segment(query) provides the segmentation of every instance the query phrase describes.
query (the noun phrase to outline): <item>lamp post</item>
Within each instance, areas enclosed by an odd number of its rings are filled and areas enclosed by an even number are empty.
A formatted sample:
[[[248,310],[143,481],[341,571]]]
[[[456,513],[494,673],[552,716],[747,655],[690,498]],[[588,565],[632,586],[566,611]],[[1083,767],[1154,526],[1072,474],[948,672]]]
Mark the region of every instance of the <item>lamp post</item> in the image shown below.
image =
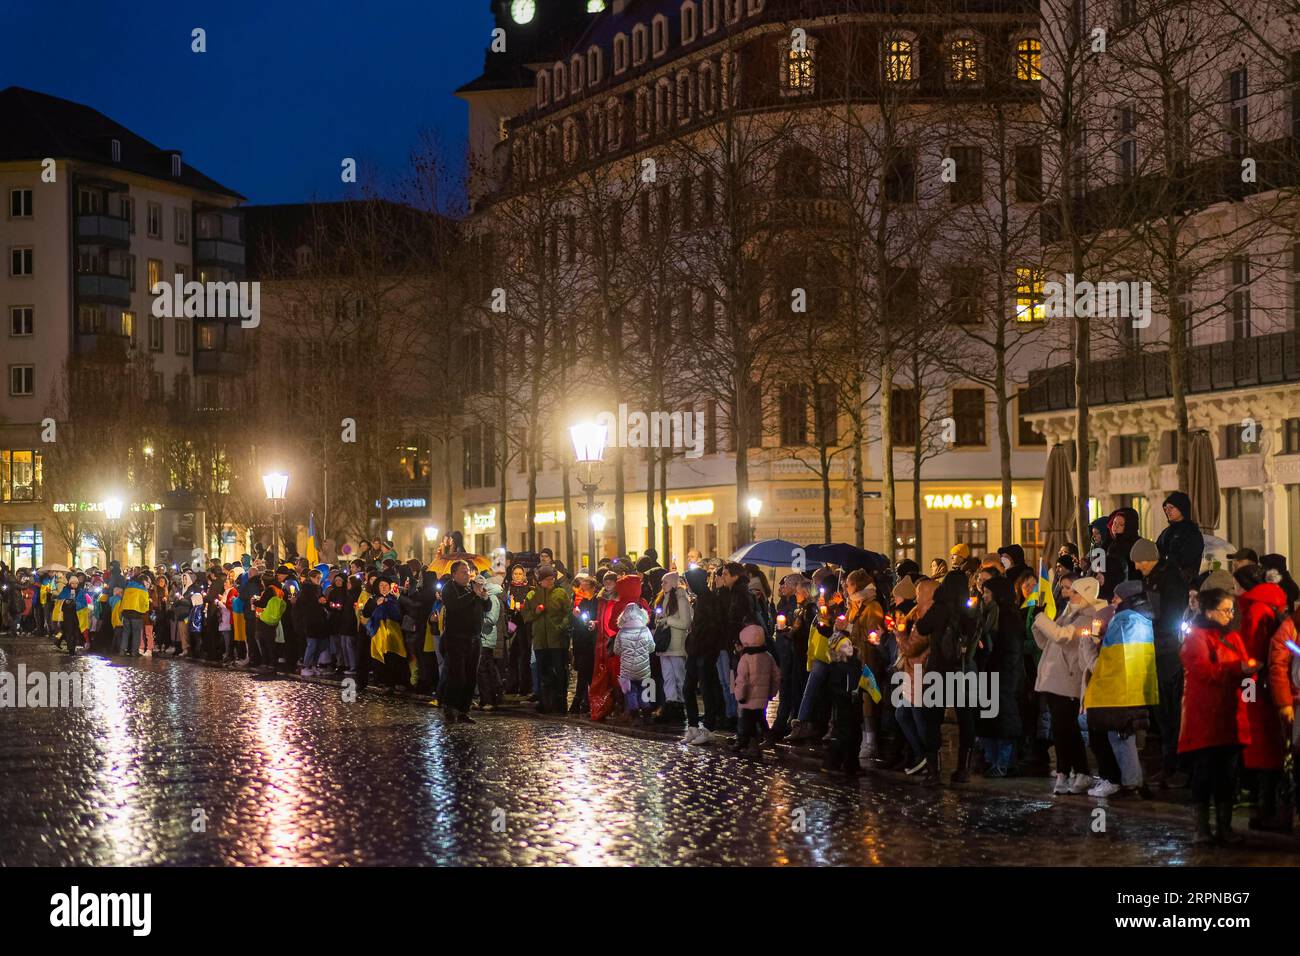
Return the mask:
[[[757,520],[761,512],[763,503],[759,498],[750,496],[747,500],[747,507],[751,519],[750,526],[751,534],[754,540],[758,540],[757,529]]]
[[[279,539],[280,531],[279,527],[287,491],[288,475],[283,473],[273,472],[263,476],[264,487],[272,513],[272,569],[279,561]]]
[[[438,527],[431,525],[427,525],[424,529],[424,537],[426,544],[426,564],[430,562],[436,550],[436,546],[438,531]]]
[[[119,498],[113,497],[106,500],[103,504],[103,509],[107,526],[107,533],[105,542],[106,558],[106,563],[111,565],[115,548],[115,539],[123,508],[123,501]]]
[[[598,487],[597,470],[602,461],[607,438],[607,426],[591,423],[573,425],[570,429],[580,481],[586,494],[586,508],[588,516],[588,531],[589,561],[593,574],[597,563],[596,552],[596,523],[594,495]]]

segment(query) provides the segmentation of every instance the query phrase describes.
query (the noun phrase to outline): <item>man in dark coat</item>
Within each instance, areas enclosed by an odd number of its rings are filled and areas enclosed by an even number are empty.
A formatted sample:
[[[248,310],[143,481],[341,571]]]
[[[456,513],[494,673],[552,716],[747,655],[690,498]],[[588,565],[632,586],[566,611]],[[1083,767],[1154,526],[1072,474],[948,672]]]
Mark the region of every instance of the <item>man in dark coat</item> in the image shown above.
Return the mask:
[[[471,579],[471,570],[466,562],[458,560],[452,566],[450,579],[443,588],[444,616],[443,651],[446,680],[444,691],[444,710],[448,723],[473,723],[468,714],[476,684],[477,659],[483,618],[489,603],[482,585]]]
[[[1178,741],[1181,723],[1181,707],[1183,687],[1183,673],[1180,655],[1182,640],[1181,626],[1187,608],[1190,583],[1176,562],[1163,557],[1158,547],[1147,539],[1139,538],[1130,549],[1130,559],[1143,578],[1147,601],[1153,617],[1159,702],[1153,709],[1161,740],[1162,770],[1152,778],[1163,788],[1185,785],[1185,777],[1178,773]]]

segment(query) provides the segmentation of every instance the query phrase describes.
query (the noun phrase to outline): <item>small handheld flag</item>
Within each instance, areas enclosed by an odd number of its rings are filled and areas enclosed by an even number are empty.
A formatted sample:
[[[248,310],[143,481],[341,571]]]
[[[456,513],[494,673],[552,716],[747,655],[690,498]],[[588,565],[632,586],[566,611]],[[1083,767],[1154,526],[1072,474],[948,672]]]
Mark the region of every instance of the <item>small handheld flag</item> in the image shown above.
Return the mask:
[[[320,563],[317,547],[316,538],[316,533],[314,525],[314,512],[309,514],[309,525],[306,546],[306,555],[307,561],[310,566],[314,566]]]

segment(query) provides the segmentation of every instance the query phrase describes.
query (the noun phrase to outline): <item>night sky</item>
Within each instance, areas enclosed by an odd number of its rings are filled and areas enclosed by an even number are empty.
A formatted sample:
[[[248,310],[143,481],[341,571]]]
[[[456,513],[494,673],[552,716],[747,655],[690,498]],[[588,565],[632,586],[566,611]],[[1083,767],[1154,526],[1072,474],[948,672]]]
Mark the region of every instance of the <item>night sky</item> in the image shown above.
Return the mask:
[[[0,0],[0,35],[6,42],[0,61],[0,89],[15,84],[90,105],[163,148],[182,148],[186,162],[257,203],[339,199],[347,188],[339,178],[341,158],[351,156],[383,182],[397,177],[423,132],[433,132],[449,156],[463,166],[466,108],[451,92],[480,73],[492,26],[489,0],[359,1],[222,0],[199,3],[151,0]],[[191,53],[191,29],[207,29],[207,53]]]

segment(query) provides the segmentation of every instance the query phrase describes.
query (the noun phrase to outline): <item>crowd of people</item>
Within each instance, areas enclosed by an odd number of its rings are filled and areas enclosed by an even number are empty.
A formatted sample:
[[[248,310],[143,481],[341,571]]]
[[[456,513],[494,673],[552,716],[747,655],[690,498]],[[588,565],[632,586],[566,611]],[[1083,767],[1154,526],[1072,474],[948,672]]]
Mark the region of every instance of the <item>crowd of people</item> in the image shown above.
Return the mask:
[[[821,751],[822,772],[852,776],[869,767],[918,776],[927,786],[943,785],[944,724],[951,713],[956,759],[947,781],[1044,774],[1059,797],[1150,798],[1152,788],[1191,788],[1197,842],[1231,842],[1233,805],[1244,792],[1252,829],[1289,830],[1300,778],[1284,774],[1300,747],[1294,716],[1300,687],[1299,590],[1281,555],[1230,554],[1228,568],[1202,569],[1204,542],[1184,493],[1174,491],[1163,503],[1168,525],[1155,542],[1139,536],[1139,514],[1126,507],[1092,523],[1085,548],[1064,544],[1050,569],[1029,567],[1019,544],[977,557],[961,542],[923,571],[917,563],[786,573],[773,589],[762,567],[688,554],[683,568],[660,566],[657,553],[603,560],[593,573],[570,574],[550,551],[513,555],[491,568],[448,538],[434,563],[403,562],[380,540],[346,564],[310,566],[304,557],[205,565],[41,573],[0,567],[5,629],[47,634],[67,651],[183,656],[243,668],[352,679],[360,690],[375,682],[384,693],[429,695],[451,723],[473,723],[472,712],[496,710],[510,696],[525,698],[541,712],[678,728],[691,746],[730,745],[755,758],[779,743]],[[1150,732],[1159,738],[1158,767],[1148,780],[1138,744]]]

